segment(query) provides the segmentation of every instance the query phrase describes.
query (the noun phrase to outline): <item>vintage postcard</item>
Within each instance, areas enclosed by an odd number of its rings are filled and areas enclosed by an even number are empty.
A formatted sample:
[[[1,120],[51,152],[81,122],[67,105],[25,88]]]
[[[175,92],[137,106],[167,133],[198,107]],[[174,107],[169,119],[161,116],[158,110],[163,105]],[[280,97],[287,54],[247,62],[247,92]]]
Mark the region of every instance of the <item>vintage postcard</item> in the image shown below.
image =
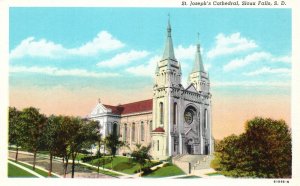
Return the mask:
[[[66,184],[128,184],[137,185],[141,182],[147,184],[221,184],[236,185],[245,184],[269,185],[284,184],[297,185],[299,174],[299,147],[299,129],[297,125],[299,108],[295,103],[299,94],[297,84],[297,53],[295,49],[297,31],[295,3],[290,1],[224,1],[174,1],[169,4],[158,2],[112,2],[92,1],[87,3],[78,1],[48,2],[3,2],[7,33],[2,34],[8,44],[4,46],[3,72],[6,76],[3,100],[2,134],[5,138],[0,151],[4,153],[2,176],[5,183],[17,186],[25,177],[29,184],[40,184],[39,178],[50,185],[57,181]]]

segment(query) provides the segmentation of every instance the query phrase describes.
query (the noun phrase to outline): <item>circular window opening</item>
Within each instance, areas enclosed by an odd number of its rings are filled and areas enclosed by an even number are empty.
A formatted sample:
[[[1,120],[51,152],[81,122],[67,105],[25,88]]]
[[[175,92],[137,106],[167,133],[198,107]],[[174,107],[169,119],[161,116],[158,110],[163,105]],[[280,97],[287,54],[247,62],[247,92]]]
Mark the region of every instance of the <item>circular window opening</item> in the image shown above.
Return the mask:
[[[194,107],[190,106],[188,107],[187,107],[184,113],[184,117],[185,121],[187,124],[191,124],[193,122],[196,110]]]

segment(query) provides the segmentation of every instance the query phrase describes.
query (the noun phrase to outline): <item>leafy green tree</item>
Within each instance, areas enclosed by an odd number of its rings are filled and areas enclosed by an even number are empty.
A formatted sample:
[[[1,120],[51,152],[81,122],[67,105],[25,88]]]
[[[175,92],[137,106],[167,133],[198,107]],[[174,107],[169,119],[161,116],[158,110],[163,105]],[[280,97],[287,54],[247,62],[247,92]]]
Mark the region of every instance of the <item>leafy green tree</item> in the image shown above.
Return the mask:
[[[43,128],[45,125],[47,120],[46,116],[40,113],[38,108],[30,107],[23,109],[23,110],[20,115],[21,122],[24,127],[23,131],[24,133],[24,147],[30,151],[32,151],[34,155],[33,162],[33,170],[35,170],[36,158],[36,156],[37,152],[42,145],[42,142]]]
[[[22,124],[20,118],[21,111],[18,110],[14,107],[9,107],[9,144],[12,144],[16,146],[16,150],[15,161],[18,161],[18,151],[23,142],[23,136],[22,131],[23,133]]]
[[[62,157],[63,161],[64,172],[64,176],[65,178],[67,173],[69,162],[69,160],[72,152],[71,149],[71,144],[73,143],[72,141],[74,137],[73,137],[78,131],[79,127],[78,125],[74,125],[74,117],[66,116],[62,116],[61,121],[60,120],[61,125],[60,130],[58,136],[58,140],[59,140],[61,145],[57,152],[59,157]]]
[[[85,120],[81,120],[83,119],[76,117],[78,118],[72,118],[72,127],[75,131],[71,136],[71,137],[68,142],[69,144],[70,149],[70,153],[72,160],[72,178],[74,178],[75,165],[75,161],[78,154],[81,150],[85,148],[89,148],[92,144],[95,144],[98,138],[99,129],[98,131],[97,128],[98,123],[94,121]]]
[[[149,152],[150,152],[151,146],[152,145],[145,146],[139,145],[141,144],[136,144],[136,150],[133,151],[131,155],[133,158],[134,156],[134,160],[137,161],[140,166],[140,173],[143,167],[144,169],[144,165],[148,162],[146,161],[150,161],[152,158],[152,157]]]
[[[283,178],[291,176],[291,137],[290,130],[284,120],[273,120],[269,118],[266,119],[257,117],[246,122],[246,132],[238,136],[232,135],[223,139],[216,147],[215,158],[212,163],[213,166],[227,176],[240,177],[252,177],[275,178]]]
[[[111,134],[107,136],[104,140],[105,145],[110,153],[112,157],[111,165],[111,169],[113,169],[113,159],[115,156],[118,149],[119,148],[123,146],[124,144],[124,142],[119,140],[119,137],[117,135]]]
[[[53,156],[59,156],[62,154],[60,153],[63,147],[63,144],[61,139],[59,139],[61,131],[62,116],[57,116],[51,115],[48,119],[43,131],[43,142],[49,152],[49,169],[48,176],[51,176],[52,170],[52,164]]]

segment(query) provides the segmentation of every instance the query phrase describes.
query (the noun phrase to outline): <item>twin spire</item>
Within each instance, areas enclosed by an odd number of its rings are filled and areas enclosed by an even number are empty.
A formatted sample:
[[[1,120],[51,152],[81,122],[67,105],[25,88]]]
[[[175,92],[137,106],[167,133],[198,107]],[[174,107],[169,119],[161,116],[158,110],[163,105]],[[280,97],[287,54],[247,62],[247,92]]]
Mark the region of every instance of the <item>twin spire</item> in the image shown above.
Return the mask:
[[[199,34],[198,32],[198,37],[197,48],[195,57],[194,66],[192,72],[192,73],[195,72],[204,72],[204,68],[201,55],[200,46],[199,38]]]
[[[171,32],[170,15],[168,15],[167,35],[167,37],[165,45],[165,49],[163,55],[162,60],[166,60],[170,59],[176,61],[177,61],[175,57],[173,45],[172,39]],[[199,32],[198,35],[198,41],[196,53],[195,57],[194,66],[192,72],[204,72],[204,68],[201,55],[199,40]],[[157,72],[158,70],[158,66],[156,70]]]
[[[170,16],[168,15],[169,18],[168,19],[167,33],[167,37],[165,45],[165,49],[163,55],[162,60],[169,59],[175,60],[176,62],[176,59],[174,53],[173,44],[171,35],[171,31]]]

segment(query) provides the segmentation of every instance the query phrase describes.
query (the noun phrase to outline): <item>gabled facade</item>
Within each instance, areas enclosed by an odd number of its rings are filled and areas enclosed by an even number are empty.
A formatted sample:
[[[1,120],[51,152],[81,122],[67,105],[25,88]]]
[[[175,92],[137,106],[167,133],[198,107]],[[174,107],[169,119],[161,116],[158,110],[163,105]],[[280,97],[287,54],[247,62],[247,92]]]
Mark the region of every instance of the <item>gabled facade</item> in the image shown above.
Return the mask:
[[[116,106],[104,105],[99,102],[88,118],[98,120],[102,128],[102,132],[104,136],[111,133],[116,133],[128,144],[131,149],[134,149],[135,144],[152,145],[151,152],[152,156],[156,159],[163,159],[180,154],[212,154],[214,144],[212,135],[211,114],[211,98],[209,77],[207,72],[204,69],[199,42],[195,54],[195,58],[192,71],[189,76],[188,83],[188,87],[184,88],[181,83],[181,75],[182,75],[180,62],[176,59],[174,51],[171,30],[172,32],[170,21],[168,21],[166,42],[164,51],[161,60],[157,62],[157,66],[154,74],[155,78],[154,82],[152,99]],[[129,151],[124,148],[119,153]]]

